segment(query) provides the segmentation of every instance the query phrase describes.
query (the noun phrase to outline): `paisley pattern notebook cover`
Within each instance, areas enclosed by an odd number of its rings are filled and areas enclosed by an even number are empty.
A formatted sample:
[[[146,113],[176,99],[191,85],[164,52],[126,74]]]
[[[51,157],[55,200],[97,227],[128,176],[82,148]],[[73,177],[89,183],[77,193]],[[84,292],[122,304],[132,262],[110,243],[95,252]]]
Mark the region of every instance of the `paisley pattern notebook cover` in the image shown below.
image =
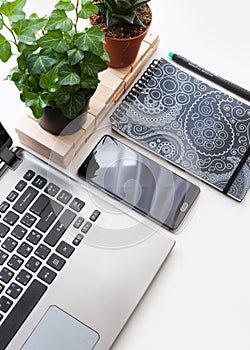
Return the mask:
[[[223,192],[240,201],[243,199],[250,185],[250,106],[194,77],[185,71],[180,69],[163,58],[153,60],[141,77],[130,90],[126,97],[110,116],[111,123],[113,129],[164,158],[174,164],[199,178]]]

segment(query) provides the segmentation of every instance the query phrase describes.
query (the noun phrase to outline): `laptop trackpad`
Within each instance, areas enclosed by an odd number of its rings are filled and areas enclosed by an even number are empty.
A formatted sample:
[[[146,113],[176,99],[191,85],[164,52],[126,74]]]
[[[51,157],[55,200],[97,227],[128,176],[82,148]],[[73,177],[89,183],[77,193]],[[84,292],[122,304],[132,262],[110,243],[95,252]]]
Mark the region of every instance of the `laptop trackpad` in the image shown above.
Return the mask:
[[[71,349],[78,350],[92,350],[98,341],[99,339],[99,334],[79,321],[55,306],[51,306],[21,349],[22,350],[67,350]]]

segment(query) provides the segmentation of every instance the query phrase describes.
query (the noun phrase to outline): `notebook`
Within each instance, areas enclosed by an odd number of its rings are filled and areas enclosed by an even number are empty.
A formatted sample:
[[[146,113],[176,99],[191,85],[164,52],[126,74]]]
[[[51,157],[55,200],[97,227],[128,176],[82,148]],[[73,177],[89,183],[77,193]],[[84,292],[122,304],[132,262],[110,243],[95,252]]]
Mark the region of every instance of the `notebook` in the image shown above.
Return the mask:
[[[246,194],[250,184],[250,106],[199,79],[174,65],[165,59],[161,58],[152,61],[139,79],[130,90],[124,99],[113,112],[110,117],[112,128],[118,132],[184,170],[190,173],[240,202]]]
[[[109,349],[172,249],[174,245],[174,239],[158,226],[133,211],[129,210],[106,195],[66,175],[22,148],[11,148],[11,141],[0,122],[0,158],[5,160],[0,162],[0,350],[32,350],[36,349],[49,350],[105,350]]]

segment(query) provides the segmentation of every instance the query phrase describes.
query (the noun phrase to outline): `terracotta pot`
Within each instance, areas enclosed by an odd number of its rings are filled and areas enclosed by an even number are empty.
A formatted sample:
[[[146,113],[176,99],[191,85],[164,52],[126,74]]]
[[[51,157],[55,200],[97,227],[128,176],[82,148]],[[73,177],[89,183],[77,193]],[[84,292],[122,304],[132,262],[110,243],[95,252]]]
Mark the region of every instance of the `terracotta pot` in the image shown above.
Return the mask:
[[[45,130],[55,135],[69,135],[74,133],[80,130],[86,119],[87,115],[87,110],[89,105],[89,101],[92,95],[94,94],[95,90],[91,90],[90,93],[82,96],[85,97],[85,106],[81,111],[75,118],[71,119],[66,118],[60,108],[56,108],[46,107],[44,108],[44,112],[42,116],[38,121],[40,126]]]
[[[120,68],[129,66],[130,64],[134,62],[136,58],[143,39],[146,35],[148,31],[149,26],[145,31],[138,36],[132,38],[122,39],[109,37],[105,36],[105,42],[104,47],[108,54],[110,58],[110,62],[107,62],[108,66],[114,68]]]

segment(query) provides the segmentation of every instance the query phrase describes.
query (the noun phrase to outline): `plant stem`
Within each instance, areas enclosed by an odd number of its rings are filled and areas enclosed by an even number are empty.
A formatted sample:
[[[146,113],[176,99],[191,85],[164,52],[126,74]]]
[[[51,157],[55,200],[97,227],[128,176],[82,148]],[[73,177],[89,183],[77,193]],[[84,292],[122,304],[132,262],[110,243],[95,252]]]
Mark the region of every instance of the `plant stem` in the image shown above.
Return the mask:
[[[13,41],[9,40],[14,44],[16,45],[14,46],[18,46],[17,40],[14,34],[14,33],[10,27],[8,26],[7,25],[4,21],[3,15],[1,13],[1,19],[2,17],[4,27],[10,32],[13,38]]]
[[[75,31],[76,34],[77,32],[77,28],[78,18],[79,20],[78,14],[79,0],[77,0],[75,10],[76,16],[76,20],[74,25]]]

